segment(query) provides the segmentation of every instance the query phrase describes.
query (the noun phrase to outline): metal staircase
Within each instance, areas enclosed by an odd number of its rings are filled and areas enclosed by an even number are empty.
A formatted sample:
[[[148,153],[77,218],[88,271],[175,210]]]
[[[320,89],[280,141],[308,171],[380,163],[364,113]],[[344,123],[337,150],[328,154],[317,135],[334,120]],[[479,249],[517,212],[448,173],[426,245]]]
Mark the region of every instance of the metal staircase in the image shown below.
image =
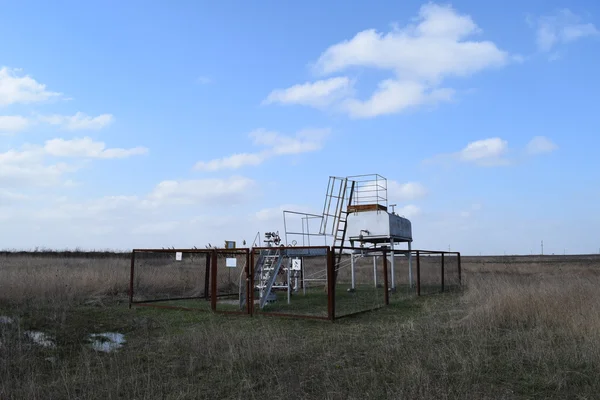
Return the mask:
[[[289,258],[285,253],[285,248],[272,246],[272,248],[261,250],[256,265],[254,272],[254,279],[255,285],[251,290],[259,290],[259,305],[261,309],[270,301],[274,300],[272,290],[276,288],[281,289],[287,288],[287,285],[277,285],[276,282],[282,267]],[[244,284],[240,292],[240,299],[239,301],[240,309],[243,309],[246,304],[247,290]]]

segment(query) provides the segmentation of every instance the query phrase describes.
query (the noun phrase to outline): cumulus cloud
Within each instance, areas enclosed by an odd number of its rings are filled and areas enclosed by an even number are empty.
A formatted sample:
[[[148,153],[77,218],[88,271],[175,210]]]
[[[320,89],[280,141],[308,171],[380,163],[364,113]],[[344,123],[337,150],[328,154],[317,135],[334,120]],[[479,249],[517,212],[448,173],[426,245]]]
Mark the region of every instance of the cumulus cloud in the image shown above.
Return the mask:
[[[526,149],[529,154],[534,155],[553,152],[558,149],[557,145],[549,139],[543,136],[536,136],[528,143]]]
[[[137,147],[129,149],[115,148],[107,148],[103,142],[98,142],[86,137],[79,139],[53,139],[46,141],[44,145],[24,145],[21,150],[12,149],[0,154],[0,182],[5,185],[15,186],[46,186],[60,184],[62,176],[66,173],[75,171],[80,167],[64,162],[48,163],[47,158],[52,157],[56,158],[99,159],[123,158],[147,153],[147,149],[143,147]]]
[[[489,166],[506,165],[510,162],[504,157],[508,149],[508,142],[500,138],[496,137],[487,139],[479,140],[470,143],[458,153],[459,159],[464,162],[473,163],[483,166]]]
[[[418,206],[410,204],[409,204],[398,209],[398,207],[395,212],[399,215],[409,219],[413,218],[421,214],[421,210]]]
[[[313,65],[313,69],[317,74],[326,75],[343,72],[353,68],[369,68],[391,72],[393,78],[381,81],[370,98],[363,100],[355,98],[351,89],[351,79],[343,76],[296,85],[286,89],[278,89],[270,93],[264,102],[269,103],[299,104],[317,107],[331,106],[356,118],[367,118],[400,112],[412,107],[435,104],[453,99],[454,89],[442,85],[445,79],[451,77],[466,77],[486,69],[502,67],[514,58],[491,41],[469,39],[483,32],[469,16],[459,13],[450,6],[427,3],[420,8],[416,22],[384,33],[369,29],[359,32],[353,37],[331,46],[324,51]]]
[[[460,162],[485,167],[507,166],[515,164],[516,160],[514,156],[510,156],[511,151],[507,140],[497,137],[478,140],[468,143],[464,148],[457,152],[437,155],[424,161],[425,163],[448,162]],[[558,146],[549,139],[542,136],[536,136],[530,140],[521,153],[521,156],[525,155],[534,156],[552,152],[558,149]]]
[[[267,156],[261,153],[239,153],[233,155],[204,162],[201,161],[195,164],[195,170],[210,171],[216,171],[224,169],[238,169],[247,166],[255,166],[261,164]]]
[[[14,133],[22,131],[26,129],[30,125],[30,121],[26,118],[22,116],[14,115],[16,116],[0,116],[0,133]]]
[[[286,89],[276,89],[271,92],[263,102],[263,104],[281,103],[284,104],[297,104],[316,107],[318,108],[328,106],[334,102],[348,96],[352,93],[352,83],[348,77],[334,77],[333,78],[300,84],[295,85]]]
[[[600,32],[593,23],[584,22],[582,18],[568,9],[560,9],[552,15],[541,16],[535,21],[536,31],[536,43],[539,50],[543,52],[551,52],[554,48],[560,44],[567,44],[586,37],[600,36]]]
[[[46,141],[43,149],[46,154],[57,157],[99,158],[109,159],[110,158],[124,158],[136,155],[146,154],[149,150],[144,147],[137,147],[129,149],[117,148],[106,148],[105,143],[96,141],[88,137],[83,138],[67,140],[59,138]]]
[[[20,70],[3,67],[0,70],[0,106],[5,106],[18,103],[27,104],[46,101],[52,98],[61,96],[61,93],[48,91],[45,85],[38,82],[30,76],[22,74]]]
[[[265,147],[264,150],[254,153],[239,153],[224,157],[207,161],[200,161],[195,164],[194,169],[202,171],[216,171],[226,169],[238,169],[248,166],[256,166],[261,164],[268,159],[277,156],[314,152],[322,149],[326,139],[330,134],[330,130],[326,129],[308,129],[300,131],[293,135],[285,135],[278,132],[261,129],[250,132],[249,137],[255,146]]]
[[[387,188],[388,194],[388,198],[392,201],[409,201],[418,199],[423,197],[427,194],[427,190],[421,183],[415,182],[400,183],[396,181],[388,181]]]
[[[41,116],[39,120],[54,125],[59,125],[64,129],[72,131],[79,130],[99,130],[109,125],[114,122],[114,116],[111,114],[103,114],[93,117],[81,112],[78,112],[71,116],[53,114],[48,116]]]
[[[145,205],[149,205],[154,206],[165,203],[188,204],[207,204],[224,201],[228,203],[234,203],[238,201],[237,197],[253,188],[256,183],[251,179],[239,176],[234,176],[227,179],[209,179],[187,180],[169,180],[160,182],[147,197]]]

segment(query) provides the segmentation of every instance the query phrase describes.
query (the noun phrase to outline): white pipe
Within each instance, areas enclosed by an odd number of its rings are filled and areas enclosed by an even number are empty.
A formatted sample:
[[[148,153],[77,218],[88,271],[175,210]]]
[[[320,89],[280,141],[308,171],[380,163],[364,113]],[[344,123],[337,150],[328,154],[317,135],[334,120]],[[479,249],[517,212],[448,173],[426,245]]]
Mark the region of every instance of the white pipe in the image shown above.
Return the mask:
[[[374,281],[374,285],[376,289],[377,287],[377,260],[376,256],[373,256],[373,263]]]
[[[391,243],[390,241],[391,249],[391,288],[393,292],[395,289],[395,265],[394,240],[392,239]]]
[[[351,289],[354,290],[355,288],[355,255],[353,254],[351,254]]]
[[[292,262],[291,259],[292,258],[288,259],[287,278],[287,303],[290,304],[291,302],[291,266]]]
[[[409,268],[408,266],[409,272],[409,286],[411,289],[413,285],[412,274],[412,259],[411,242],[408,242],[408,246],[409,256],[408,262]]]

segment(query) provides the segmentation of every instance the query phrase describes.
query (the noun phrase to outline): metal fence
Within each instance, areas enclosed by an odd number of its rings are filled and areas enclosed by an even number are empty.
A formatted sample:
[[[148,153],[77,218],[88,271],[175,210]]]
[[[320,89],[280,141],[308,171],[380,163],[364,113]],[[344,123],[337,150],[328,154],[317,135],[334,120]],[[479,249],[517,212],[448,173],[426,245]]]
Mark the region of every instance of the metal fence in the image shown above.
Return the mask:
[[[249,265],[249,249],[133,249],[131,256],[129,298],[130,305],[205,311],[243,313],[239,306],[240,286],[245,284]]]
[[[374,310],[409,297],[444,292],[461,286],[460,253],[417,250],[392,252],[388,249],[343,248],[324,246],[290,247],[281,246],[233,249],[134,249],[131,255],[130,306],[146,306],[236,314],[306,318],[332,321],[336,319]],[[272,268],[265,268],[269,257],[278,260]],[[265,279],[268,271],[273,271],[273,279]]]

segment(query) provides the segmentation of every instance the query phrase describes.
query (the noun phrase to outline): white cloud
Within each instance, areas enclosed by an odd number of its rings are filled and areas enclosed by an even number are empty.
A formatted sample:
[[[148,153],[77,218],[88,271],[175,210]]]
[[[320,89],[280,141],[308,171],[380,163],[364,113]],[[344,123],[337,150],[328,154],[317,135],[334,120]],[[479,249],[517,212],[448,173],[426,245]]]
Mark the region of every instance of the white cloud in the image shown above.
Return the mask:
[[[543,136],[536,136],[528,143],[526,149],[528,153],[534,155],[553,152],[558,149],[558,146],[549,139]]]
[[[516,159],[508,156],[509,150],[508,141],[497,137],[474,141],[469,143],[461,150],[455,153],[443,154],[437,155],[423,162],[430,163],[438,161],[461,162],[485,167],[506,166],[515,164]],[[559,147],[547,138],[542,136],[536,136],[529,142],[525,148],[525,152],[530,155],[537,155],[554,151]]]
[[[297,154],[317,151],[323,148],[325,139],[330,135],[330,129],[308,129],[300,131],[292,136],[283,135],[279,133],[260,129],[252,132],[249,134],[255,145],[267,146],[270,153],[277,155]]]
[[[497,137],[475,141],[470,143],[458,153],[461,161],[475,163],[484,166],[488,166],[503,165],[507,163],[507,160],[503,158],[508,148],[508,142],[500,138]]]
[[[325,75],[342,72],[354,67],[378,69],[391,72],[395,78],[384,80],[378,84],[378,88],[368,100],[360,100],[352,96],[352,91],[346,90],[351,79],[341,77],[293,86],[287,89],[278,89],[269,95],[265,102],[293,103],[319,107],[330,105],[356,118],[366,118],[399,112],[411,107],[436,103],[450,100],[455,90],[442,86],[444,79],[450,77],[465,77],[489,68],[498,68],[518,59],[501,50],[491,41],[467,39],[482,32],[469,15],[461,15],[451,7],[429,3],[422,6],[415,23],[383,33],[370,29],[357,33],[354,37],[331,46],[324,51],[313,66],[315,72]]]
[[[399,215],[409,219],[413,218],[421,214],[421,210],[418,206],[410,204],[395,210],[395,212]]]
[[[429,104],[435,104],[439,102],[446,102],[452,100],[454,93],[454,89],[444,88],[433,89],[418,82],[408,81],[386,80],[379,83],[379,87],[371,97],[365,101],[354,99],[348,99],[342,106],[352,117],[359,118],[366,118],[395,113],[411,107]]]
[[[53,186],[58,184],[63,174],[74,171],[76,167],[63,163],[47,165],[40,163],[33,163],[31,164],[0,164],[0,185],[11,187],[40,186]]]
[[[49,157],[92,159],[97,158],[101,159],[122,158],[147,153],[147,148],[139,147],[130,149],[112,148],[107,148],[103,142],[97,142],[87,138],[69,140],[61,139],[53,139],[46,141],[43,146],[26,144],[21,150],[10,150],[0,154],[0,184],[12,186],[53,186],[61,183],[61,177],[66,173],[76,171],[80,167],[62,162],[49,164],[44,161]]]
[[[262,151],[254,153],[240,153],[229,156],[208,161],[201,161],[195,164],[194,169],[202,171],[216,171],[226,169],[239,169],[246,166],[258,166],[271,157],[319,151],[323,148],[325,140],[330,134],[330,130],[326,129],[308,129],[297,132],[295,135],[284,135],[277,132],[258,129],[250,133],[249,136],[252,140],[254,145],[267,148]]]
[[[213,179],[183,180],[179,181],[175,180],[161,181],[147,197],[145,206],[155,206],[166,203],[185,204],[208,204],[218,202],[235,203],[239,201],[241,196],[250,190],[255,186],[255,182],[251,179],[239,176],[234,176],[227,179]]]
[[[181,225],[181,221],[159,221],[161,222],[147,223],[143,223],[139,225],[134,227],[131,231],[132,234],[139,235],[150,235],[163,234],[170,233],[174,231]]]
[[[471,206],[468,210],[464,210],[459,213],[460,217],[465,218],[469,218],[482,209],[482,205],[479,203],[475,203],[471,205]]]
[[[146,154],[149,150],[144,147],[137,147],[129,149],[115,148],[107,148],[103,142],[97,142],[87,136],[83,138],[67,140],[59,138],[46,141],[44,148],[44,152],[49,155],[59,157],[99,158],[107,159],[112,158],[124,158],[136,155]]]
[[[24,201],[29,199],[29,196],[25,195],[25,194],[7,190],[5,189],[0,189],[0,205],[7,204]]]
[[[4,106],[19,103],[26,104],[45,101],[51,98],[60,96],[62,94],[46,90],[46,85],[39,83],[34,79],[27,75],[22,75],[20,70],[3,67],[0,70],[0,106]]]
[[[265,160],[265,155],[261,153],[239,153],[230,156],[212,160],[207,162],[200,161],[193,167],[197,170],[206,171],[216,171],[224,169],[238,169],[247,166],[255,166],[260,164]]]
[[[14,115],[16,116],[0,116],[0,133],[14,133],[19,132],[24,130],[28,127],[30,123],[28,119],[22,116]]]
[[[352,83],[348,77],[335,77],[329,79],[321,80],[314,82],[307,82],[302,84],[298,84],[286,89],[279,89],[273,90],[263,102],[265,104],[279,103],[286,104],[298,104],[316,107],[325,107],[342,98],[346,97],[352,93]]]
[[[202,85],[206,85],[212,83],[213,81],[210,77],[206,76],[200,76],[196,79],[196,83]]]
[[[405,201],[414,200],[424,197],[427,193],[426,189],[421,183],[415,182],[400,183],[395,181],[388,181],[387,185],[388,197],[392,202],[397,200],[401,201]]]
[[[536,42],[539,50],[543,52],[550,52],[559,44],[566,44],[585,37],[596,36],[600,35],[600,31],[591,23],[583,23],[581,17],[575,14],[568,9],[563,9],[558,11],[554,15],[542,16],[537,21]]]
[[[78,112],[72,116],[59,115],[41,116],[40,119],[41,120],[52,125],[59,125],[64,129],[72,131],[79,130],[98,130],[104,128],[114,122],[114,116],[111,114],[102,114],[95,117],[89,116],[81,112]]]

